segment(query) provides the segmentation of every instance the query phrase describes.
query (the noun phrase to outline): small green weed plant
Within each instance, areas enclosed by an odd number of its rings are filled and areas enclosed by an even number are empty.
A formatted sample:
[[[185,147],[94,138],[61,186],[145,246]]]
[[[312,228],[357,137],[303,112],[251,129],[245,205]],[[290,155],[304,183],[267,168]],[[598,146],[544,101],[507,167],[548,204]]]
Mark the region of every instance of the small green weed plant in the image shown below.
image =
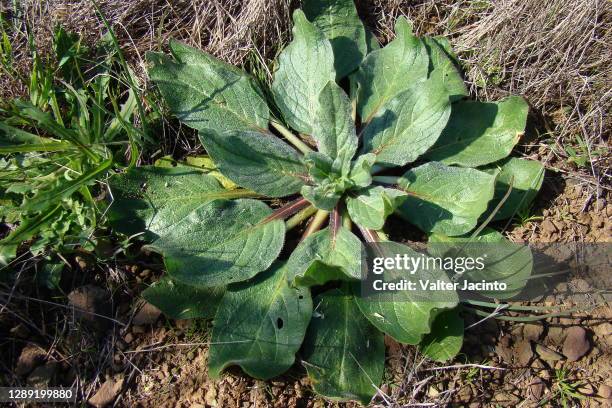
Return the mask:
[[[143,138],[143,132],[134,126],[138,102],[135,90],[125,84],[121,68],[109,39],[96,50],[87,49],[78,37],[58,27],[53,37],[52,54],[42,58],[31,40],[33,65],[29,79],[21,78],[14,68],[10,44],[5,31],[2,36],[3,49],[2,72],[24,81],[29,93],[29,100],[17,99],[3,102],[0,112],[0,210],[2,221],[16,226],[0,243],[0,265],[7,266],[15,257],[22,242],[30,242],[25,255],[43,255],[51,260],[50,252],[70,253],[78,249],[93,250],[96,245],[95,232],[101,225],[108,203],[96,197],[105,191],[104,181],[113,170],[135,164]]]

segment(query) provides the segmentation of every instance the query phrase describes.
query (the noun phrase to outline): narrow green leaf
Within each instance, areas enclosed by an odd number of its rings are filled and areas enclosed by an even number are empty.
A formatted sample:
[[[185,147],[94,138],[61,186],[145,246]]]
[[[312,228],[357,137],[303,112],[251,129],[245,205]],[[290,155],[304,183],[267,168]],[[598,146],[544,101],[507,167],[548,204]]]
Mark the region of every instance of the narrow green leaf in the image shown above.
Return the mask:
[[[241,199],[232,201],[216,200],[196,208],[175,222],[172,228],[167,228],[161,237],[148,246],[152,250],[161,253],[164,257],[166,268],[172,278],[185,284],[206,287],[221,286],[250,279],[258,273],[267,269],[278,256],[284,243],[285,225],[282,220],[261,222],[273,212],[265,203],[255,200]]]
[[[30,239],[37,235],[43,228],[51,224],[63,206],[59,205],[50,210],[42,213],[34,217],[23,219],[20,223],[18,227],[7,236],[0,241],[0,266],[6,266],[16,255],[17,249],[21,243]]]
[[[430,79],[415,84],[410,88],[398,94],[385,105],[372,119],[363,132],[364,145],[362,150],[375,154],[377,163],[390,166],[401,166],[414,161],[422,154],[426,152],[439,138],[448,121],[451,111],[450,103],[444,84],[440,81],[441,71],[434,71]]]
[[[358,103],[358,112],[363,123],[367,123],[395,96],[418,82],[427,79],[429,60],[426,49],[422,41],[412,34],[412,25],[403,17],[399,17],[396,22],[395,28],[396,38],[382,49],[372,51],[362,62],[356,77],[359,84]]]
[[[350,163],[357,149],[357,138],[354,123],[351,117],[351,104],[349,98],[342,89],[335,82],[331,81],[324,88],[319,96],[318,102],[321,110],[316,119],[312,134],[317,142],[318,151],[330,157],[330,158],[339,160],[337,167],[341,168],[343,174],[349,173]]]
[[[324,33],[325,37],[330,40],[334,55],[334,63],[338,81],[343,78],[357,68],[367,53],[367,45],[365,28],[357,13],[353,0],[306,0],[303,4],[302,8],[307,18]]]
[[[472,101],[460,101],[453,104],[451,115],[447,126],[436,143],[427,154],[428,158],[448,164],[456,164],[461,166],[472,167],[480,166],[500,160],[508,156],[523,134],[525,129],[528,111],[528,106],[524,99],[514,96],[497,103],[488,103]]]
[[[426,232],[434,232],[452,236],[461,235],[470,231],[476,226],[478,218],[486,209],[493,196],[494,190],[495,177],[484,172],[469,168],[461,168],[449,167],[437,162],[431,162],[412,169],[405,173],[399,182],[399,188],[408,193],[408,199],[399,207],[398,212],[402,217]]]
[[[322,294],[315,298],[313,317],[307,332],[302,353],[305,365],[315,391],[331,399],[348,400],[357,400],[364,404],[368,404],[376,393],[378,387],[381,382],[384,369],[385,351],[383,335],[363,316],[352,297],[336,289]]]
[[[201,131],[209,129],[219,132],[230,130],[268,129],[269,111],[261,92],[248,76],[234,67],[224,63],[208,54],[178,42],[171,42],[171,47],[176,59],[161,53],[147,53],[147,60],[153,65],[149,70],[149,77],[156,83],[173,114],[188,126]]]
[[[495,213],[493,220],[501,220],[511,218],[519,212],[528,208],[542,186],[545,171],[543,165],[537,161],[514,158],[510,158],[501,162],[490,165],[482,170],[490,174],[496,174],[495,195],[489,206],[488,213],[494,210],[497,205],[507,192],[511,185],[512,187],[510,194],[497,213]]]
[[[297,152],[290,146],[271,134],[251,131],[230,131],[220,134],[213,132],[200,132],[200,138],[207,151],[223,174],[240,186],[248,188],[258,193],[272,197],[283,197],[299,191],[308,177],[306,168]]]
[[[215,318],[209,357],[209,376],[217,379],[225,368],[232,365],[238,365],[250,376],[261,379],[267,379],[280,375],[292,366],[295,360],[295,354],[301,346],[312,314],[312,302],[309,289],[301,287],[290,287],[287,282],[287,269],[283,263],[276,263],[268,271],[257,276],[254,280],[230,287],[220,303]]]
[[[313,126],[320,112],[319,101],[319,95],[328,83],[335,80],[334,61],[332,46],[319,29],[307,20],[302,10],[296,10],[293,15],[294,24],[293,31],[293,40],[283,51],[279,57],[279,66],[274,75],[274,80],[272,86],[272,92],[276,103],[288,124],[300,133],[313,134]]]
[[[462,275],[470,281],[478,283],[482,281],[506,283],[508,289],[501,291],[478,291],[481,295],[497,299],[507,299],[517,295],[525,286],[533,270],[533,258],[530,248],[524,244],[511,242],[500,233],[490,228],[485,228],[478,236],[450,237],[439,234],[431,234],[429,241],[429,251],[440,255],[450,252],[455,256],[476,258],[480,257],[484,258],[484,268],[467,271]]]
[[[113,195],[113,202],[109,209],[108,216],[109,221],[115,230],[128,235],[132,235],[148,231],[147,238],[152,239],[163,234],[166,230],[174,227],[176,223],[189,216],[192,212],[213,200],[238,198],[253,196],[253,192],[242,190],[227,190],[221,186],[218,180],[212,175],[204,174],[199,170],[187,167],[166,168],[150,166],[129,169],[126,173],[116,175],[110,179],[111,191]]]
[[[0,122],[0,153],[7,154],[7,153],[30,152],[40,152],[44,151],[48,152],[69,150],[76,148],[72,144],[67,142],[39,136]]]
[[[441,311],[435,318],[432,324],[431,332],[424,337],[419,346],[421,352],[430,358],[435,361],[442,362],[448,361],[455,357],[459,352],[463,344],[464,332],[464,322],[462,318],[459,314],[459,308],[454,308],[456,309]]]
[[[359,280],[361,276],[361,241],[347,229],[341,226],[335,232],[329,227],[312,234],[302,241],[292,253],[287,264],[289,280],[299,285],[311,286],[322,285],[331,280]]]
[[[379,230],[383,227],[386,219],[397,207],[406,197],[406,193],[402,191],[378,186],[356,191],[357,196],[347,196],[346,201],[347,209],[352,221],[361,226],[368,229]]]
[[[225,287],[216,287],[204,288],[185,285],[164,275],[159,281],[154,283],[142,292],[143,298],[161,310],[167,316],[172,319],[190,319],[201,318],[208,319],[213,318],[217,310],[217,307],[226,291]]]
[[[456,63],[456,57],[452,54],[452,50],[450,44],[446,38],[442,37],[424,37],[423,40],[427,49],[430,60],[430,73],[435,70],[442,71],[441,80],[446,88],[450,101],[456,101],[470,95]]]
[[[421,282],[451,282],[443,270],[422,268],[414,273],[403,270],[386,269],[383,281],[390,282],[417,277],[419,281],[413,280],[416,284],[415,290],[377,292],[363,296],[356,297],[356,301],[360,309],[369,321],[380,330],[393,338],[398,342],[415,345],[419,343],[425,334],[430,333],[430,326],[433,317],[438,310],[455,307],[458,303],[458,297],[455,291],[442,291],[438,293],[420,288]],[[377,257],[395,258],[399,255],[414,258],[423,256],[405,245],[389,241],[381,244],[378,250]]]
[[[98,166],[74,179],[69,181],[63,181],[57,186],[49,190],[43,190],[33,197],[29,199],[25,199],[21,210],[35,212],[44,210],[56,204],[61,200],[71,195],[81,188],[89,183],[97,177],[104,176],[111,166],[113,161],[111,158],[99,164]]]
[[[28,102],[20,101],[19,100],[14,103],[19,110],[20,115],[27,119],[36,123],[41,129],[50,134],[63,141],[69,142],[73,144],[95,161],[99,159],[98,155],[92,151],[90,147],[83,143],[79,135],[75,130],[66,128],[54,120],[49,113],[41,111],[39,108]]]

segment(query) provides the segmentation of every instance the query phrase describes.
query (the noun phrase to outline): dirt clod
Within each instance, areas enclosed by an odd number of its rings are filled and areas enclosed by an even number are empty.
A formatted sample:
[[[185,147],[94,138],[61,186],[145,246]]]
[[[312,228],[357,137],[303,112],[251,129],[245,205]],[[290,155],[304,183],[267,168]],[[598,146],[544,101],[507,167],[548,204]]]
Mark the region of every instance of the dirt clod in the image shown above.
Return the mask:
[[[86,285],[75,289],[69,293],[68,298],[69,304],[75,308],[75,317],[95,329],[99,332],[103,332],[109,325],[109,321],[102,316],[110,316],[110,305],[109,303],[110,295],[106,290],[94,285]]]
[[[589,351],[590,345],[585,329],[578,326],[573,326],[567,330],[567,336],[564,342],[562,351],[569,361],[577,361]]]
[[[28,344],[23,349],[20,355],[15,368],[15,373],[19,376],[24,376],[28,374],[38,366],[44,362],[46,356],[46,352],[36,345]]]
[[[544,381],[540,378],[539,377],[535,377],[531,382],[529,386],[529,392],[530,398],[536,401],[540,401],[543,395],[546,390],[546,385]]]
[[[551,349],[545,346],[537,343],[535,349],[537,354],[545,361],[549,362],[553,362],[558,361],[563,359],[563,355],[562,355]]]
[[[121,390],[123,386],[124,378],[120,377],[116,379],[110,379],[106,380],[98,390],[95,395],[88,400],[90,404],[97,408],[105,407],[112,403],[118,395]]]
[[[608,385],[604,384],[603,384],[601,385],[600,385],[597,392],[599,397],[609,400],[612,399],[612,387]]]
[[[155,323],[161,314],[161,312],[158,308],[151,304],[146,301],[139,309],[133,319],[133,324],[139,326],[151,324]]]

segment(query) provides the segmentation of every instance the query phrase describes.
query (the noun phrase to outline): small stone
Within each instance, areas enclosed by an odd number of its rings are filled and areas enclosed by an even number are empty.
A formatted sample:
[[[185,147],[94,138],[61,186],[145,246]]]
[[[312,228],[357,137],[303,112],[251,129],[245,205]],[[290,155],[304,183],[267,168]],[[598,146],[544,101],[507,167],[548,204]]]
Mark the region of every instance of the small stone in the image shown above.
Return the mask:
[[[124,337],[124,339],[125,343],[130,344],[134,339],[134,335],[131,333],[127,333]]]
[[[598,393],[597,391],[598,396],[604,399],[611,400],[612,398],[612,387],[608,385],[604,384],[601,384],[598,389]]]
[[[540,401],[542,396],[543,396],[546,389],[546,385],[544,381],[540,378],[539,377],[535,377],[529,386],[529,394],[530,398],[536,401]]]
[[[550,327],[548,331],[547,338],[553,345],[558,346],[562,345],[567,335],[567,331],[563,329],[564,328],[557,326],[553,326],[555,327]]]
[[[101,408],[105,407],[113,402],[116,398],[121,390],[123,386],[124,378],[120,376],[119,380],[111,379],[106,380],[98,390],[95,395],[88,400],[90,404],[97,408]]]
[[[140,308],[134,317],[132,323],[135,325],[146,325],[155,323],[161,314],[161,311],[155,306],[147,302],[145,302]]]
[[[430,398],[436,398],[440,393],[440,391],[433,385],[429,387],[427,394]]]
[[[582,385],[576,390],[581,394],[587,396],[591,396],[595,394],[595,388],[590,384],[587,383]]]
[[[541,224],[541,228],[543,232],[550,234],[557,232],[557,228],[555,226],[550,220],[546,219]]]
[[[74,307],[75,312],[74,315],[81,321],[89,325],[97,331],[102,332],[109,327],[109,320],[99,316],[110,316],[110,309],[109,305],[110,293],[103,289],[94,285],[86,285],[75,289],[68,294],[68,300],[70,305]]]
[[[544,328],[542,324],[536,324],[532,323],[530,324],[526,324],[523,329],[523,337],[527,340],[534,341],[534,342],[539,340],[542,335],[544,331]]]
[[[551,349],[547,347],[537,343],[535,349],[537,354],[544,360],[549,362],[562,360],[564,356]]]
[[[582,327],[574,326],[567,329],[567,336],[564,342],[562,351],[569,361],[577,361],[589,351],[590,345],[586,331]]]
[[[526,340],[522,340],[517,343],[514,347],[514,359],[519,366],[523,367],[527,367],[529,363],[533,357],[533,353],[532,348],[530,342]]]
[[[604,323],[593,325],[592,329],[594,333],[597,337],[599,341],[604,341],[607,345],[612,345],[612,342],[607,341],[608,337],[612,337],[612,324],[608,322],[602,322]]]
[[[145,333],[145,331],[144,327],[136,325],[138,326],[132,326],[131,332],[135,334],[140,334]]]
[[[46,356],[46,352],[41,348],[37,346],[32,344],[27,344],[23,349],[17,361],[15,368],[15,373],[19,376],[24,376],[28,374],[38,366],[44,362]]]

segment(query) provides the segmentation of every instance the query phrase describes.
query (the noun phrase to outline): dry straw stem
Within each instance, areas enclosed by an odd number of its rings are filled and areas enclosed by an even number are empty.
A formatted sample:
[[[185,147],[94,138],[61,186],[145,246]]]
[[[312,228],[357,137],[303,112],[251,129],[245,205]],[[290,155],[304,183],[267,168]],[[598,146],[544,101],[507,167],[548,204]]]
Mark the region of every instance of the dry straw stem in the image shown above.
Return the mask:
[[[417,33],[448,35],[457,50],[473,94],[481,99],[496,99],[508,94],[523,94],[546,125],[557,145],[575,144],[578,136],[586,142],[589,156],[599,169],[606,169],[606,159],[596,159],[591,153],[598,148],[607,149],[607,134],[612,120],[607,114],[612,100],[610,59],[612,18],[607,0],[417,0],[356,0],[361,15],[383,43],[393,38],[393,25],[398,16],[405,15],[413,21]],[[300,2],[287,0],[99,0],[100,7],[113,26],[135,70],[146,81],[143,59],[145,51],[163,49],[169,38],[175,38],[201,48],[231,63],[243,64],[250,55],[269,63],[290,37],[290,15]],[[48,50],[53,28],[57,23],[82,35],[89,44],[94,43],[104,31],[102,23],[97,17],[91,0],[0,0],[0,11],[10,26],[18,56],[17,60],[25,73],[28,60],[27,34],[31,32],[41,50]],[[25,89],[4,74],[0,81],[0,98],[23,94]],[[593,167],[593,173],[600,179],[606,176]]]

